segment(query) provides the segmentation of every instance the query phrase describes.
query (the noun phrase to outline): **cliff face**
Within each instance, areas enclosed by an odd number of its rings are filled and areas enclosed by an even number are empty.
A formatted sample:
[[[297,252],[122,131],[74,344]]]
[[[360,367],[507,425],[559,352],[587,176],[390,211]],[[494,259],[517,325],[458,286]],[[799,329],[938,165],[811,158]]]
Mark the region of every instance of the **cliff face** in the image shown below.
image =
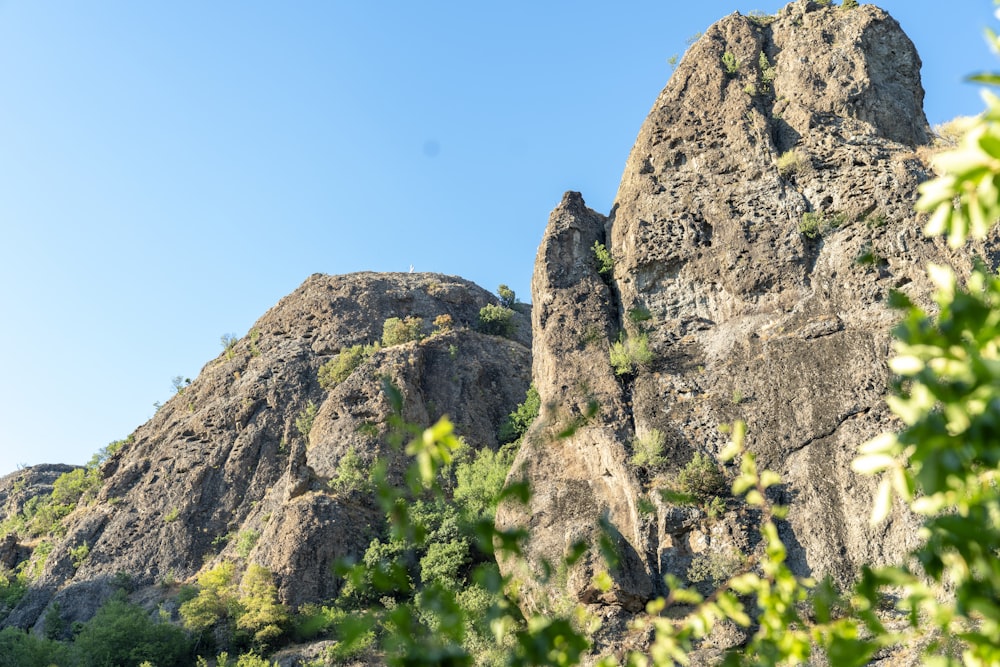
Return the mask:
[[[531,525],[530,562],[558,562],[578,537],[593,539],[604,521],[623,560],[610,593],[598,594],[590,583],[601,561],[584,558],[568,575],[569,596],[603,606],[603,614],[636,609],[654,593],[662,593],[665,573],[685,578],[694,559],[752,551],[756,542],[753,516],[731,498],[721,516],[710,519],[704,510],[663,503],[658,490],[676,485],[678,474],[696,453],[715,457],[729,438],[719,427],[740,418],[748,423],[748,448],[784,479],[775,499],[792,507],[782,530],[795,570],[848,583],[863,565],[896,560],[915,542],[916,523],[900,512],[880,527],[869,526],[874,481],[854,475],[849,466],[858,445],[893,425],[883,399],[889,388],[888,355],[895,314],[886,305],[890,290],[899,290],[921,303],[931,293],[924,271],[929,260],[967,270],[973,251],[996,263],[993,244],[959,254],[924,238],[913,207],[917,185],[929,175],[919,155],[928,140],[916,50],[891,16],[871,5],[849,10],[800,1],[765,19],[732,14],[711,27],[686,55],[644,123],[627,163],[613,210],[606,218],[586,208],[579,194],[569,192],[553,213],[537,256],[533,286],[534,376],[547,412],[523,445],[512,474],[528,478],[536,492],[528,508],[503,507],[497,519],[502,526]],[[616,377],[609,361],[609,346],[621,333],[630,341],[647,340],[654,360]],[[633,464],[634,442],[661,433],[666,462],[658,468]],[[567,439],[552,440],[553,427],[577,416],[589,398],[598,402],[600,414]],[[607,245],[616,263],[606,286],[591,251],[594,240]],[[527,595],[526,604],[539,607],[556,592],[545,589]]]
[[[447,413],[470,446],[496,448],[497,427],[524,397],[530,380],[530,329],[526,316],[516,313],[512,340],[474,332],[480,309],[497,298],[466,280],[435,274],[356,274],[345,276],[314,275],[259,320],[247,336],[203,368],[200,376],[163,406],[100,470],[104,480],[96,499],[64,519],[66,533],[54,546],[38,579],[4,623],[24,627],[41,626],[44,612],[58,602],[65,622],[86,621],[124,578],[151,597],[173,595],[172,584],[190,580],[202,569],[222,560],[262,564],[273,572],[281,600],[291,606],[327,600],[336,593],[331,567],[337,558],[362,554],[381,518],[371,497],[334,493],[328,486],[344,453],[352,447],[365,466],[381,455],[391,456],[383,428],[365,429],[366,424],[382,425],[391,410],[381,391],[381,378],[388,377],[405,394],[404,417],[423,424]],[[390,317],[421,317],[425,336],[438,315],[450,315],[454,330],[379,350],[339,384],[327,391],[318,384],[317,369],[344,348],[381,339],[383,322]],[[311,402],[317,409],[307,438],[295,424]],[[85,543],[90,551],[77,568],[69,550]],[[13,561],[31,552],[15,542],[7,547]],[[9,496],[0,483],[0,501]]]
[[[594,575],[608,567],[595,549],[547,585],[521,576],[524,605],[541,610],[565,597],[591,605],[613,634],[628,615],[665,590],[664,574],[686,579],[697,559],[725,559],[757,549],[755,514],[723,492],[714,507],[672,504],[661,498],[696,454],[714,460],[728,439],[724,426],[740,418],[748,423],[748,448],[784,479],[773,499],[792,508],[781,529],[795,571],[849,583],[862,565],[898,560],[916,540],[916,520],[900,511],[878,528],[868,525],[874,484],[849,470],[857,445],[894,426],[884,402],[891,380],[886,364],[895,314],[886,306],[891,289],[924,303],[931,290],[923,270],[930,260],[966,270],[974,253],[997,265],[996,240],[958,253],[923,237],[913,207],[917,185],[929,176],[924,159],[930,134],[923,114],[918,55],[893,18],[871,5],[849,10],[799,0],[772,17],[729,16],[710,28],[687,54],[640,129],[610,215],[592,212],[578,193],[567,193],[553,212],[539,248],[533,277],[531,323],[519,312],[510,339],[475,332],[479,310],[496,299],[468,281],[435,274],[314,275],[259,320],[248,335],[209,364],[103,465],[96,499],[70,513],[36,581],[2,623],[41,630],[46,611],[57,604],[66,626],[88,619],[124,578],[150,603],[174,598],[177,584],[222,560],[261,564],[273,572],[281,601],[292,606],[327,600],[338,592],[329,568],[337,558],[362,554],[380,517],[372,498],[330,489],[346,453],[353,450],[364,466],[389,452],[384,424],[390,409],[379,384],[385,376],[404,392],[404,418],[426,424],[446,413],[472,447],[496,447],[497,427],[522,399],[532,378],[542,399],[542,414],[525,437],[510,475],[530,481],[534,493],[528,506],[502,505],[496,517],[501,527],[528,526],[527,565],[540,572],[582,541],[594,545],[606,534],[619,555],[608,590],[595,586]],[[378,340],[389,317],[423,317],[424,339],[377,350],[337,386],[325,390],[316,379],[320,366],[348,347]],[[30,497],[46,494],[67,467],[24,470],[0,480],[0,520],[21,510]],[[15,568],[38,546],[0,535],[0,567]],[[629,368],[611,366],[609,351],[616,342],[651,353]],[[636,460],[637,441],[659,442],[663,461]],[[609,248],[614,268],[604,272],[595,258],[594,246]],[[439,315],[450,315],[454,329],[429,335]],[[715,640],[720,646],[740,641],[737,632]],[[299,428],[312,405],[312,429]],[[525,574],[503,561],[504,571]]]

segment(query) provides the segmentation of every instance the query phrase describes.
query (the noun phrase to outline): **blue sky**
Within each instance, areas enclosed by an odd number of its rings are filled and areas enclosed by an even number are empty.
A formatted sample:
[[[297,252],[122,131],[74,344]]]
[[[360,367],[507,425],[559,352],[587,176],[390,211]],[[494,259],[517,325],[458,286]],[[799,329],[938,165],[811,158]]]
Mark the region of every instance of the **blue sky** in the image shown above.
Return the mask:
[[[178,0],[172,2],[0,0],[0,349],[5,353],[5,380],[0,386],[0,474],[41,462],[82,463],[109,441],[125,437],[171,395],[173,376],[194,377],[220,350],[221,334],[244,335],[257,318],[314,272],[431,271],[460,275],[490,289],[506,282],[526,301],[536,248],[550,212],[565,190],[579,190],[593,209],[609,212],[629,149],[650,106],[670,75],[669,56],[683,52],[688,38],[733,10],[775,12],[784,2],[586,2],[398,2]],[[980,111],[978,92],[962,76],[997,64],[980,35],[993,18],[990,0],[951,2],[887,0],[881,3],[906,29],[921,53],[928,118],[933,123]]]

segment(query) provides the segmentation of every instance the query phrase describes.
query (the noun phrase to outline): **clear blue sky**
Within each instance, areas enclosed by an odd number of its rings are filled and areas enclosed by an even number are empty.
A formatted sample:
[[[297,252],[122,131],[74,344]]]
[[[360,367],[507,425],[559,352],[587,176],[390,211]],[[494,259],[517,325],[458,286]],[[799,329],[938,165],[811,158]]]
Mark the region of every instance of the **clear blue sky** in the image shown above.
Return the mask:
[[[192,377],[219,352],[222,333],[245,334],[255,320],[313,272],[430,271],[461,275],[489,289],[506,282],[526,301],[534,255],[549,212],[567,189],[579,190],[593,209],[609,212],[629,149],[650,106],[670,75],[669,56],[683,52],[687,38],[733,10],[775,12],[783,1],[477,2],[176,0],[172,2],[0,0],[0,347],[6,359],[0,393],[0,474],[41,462],[83,463],[99,448],[134,431],[172,393],[171,377]],[[996,64],[980,34],[993,20],[990,0],[935,1],[887,0],[882,3],[905,27],[921,53],[928,117],[932,123],[980,111],[978,92],[961,77]]]

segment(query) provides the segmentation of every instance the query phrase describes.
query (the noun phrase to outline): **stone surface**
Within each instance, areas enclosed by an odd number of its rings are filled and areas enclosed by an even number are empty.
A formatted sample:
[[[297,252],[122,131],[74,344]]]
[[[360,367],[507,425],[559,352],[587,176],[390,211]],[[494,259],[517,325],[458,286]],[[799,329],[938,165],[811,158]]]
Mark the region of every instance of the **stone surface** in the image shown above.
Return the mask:
[[[524,397],[530,381],[530,324],[525,314],[515,314],[512,340],[475,332],[480,308],[497,298],[466,280],[435,274],[359,274],[342,276],[314,275],[255,323],[250,334],[203,368],[197,379],[166,403],[101,470],[105,480],[96,500],[65,519],[66,533],[54,546],[40,577],[4,623],[39,628],[46,609],[57,601],[66,621],[86,621],[112,590],[116,579],[127,576],[137,590],[171,596],[179,585],[222,559],[260,563],[273,571],[281,600],[291,606],[326,600],[337,592],[331,567],[336,558],[361,556],[381,518],[371,495],[336,496],[327,488],[342,455],[352,447],[367,464],[380,455],[392,456],[384,428],[374,433],[358,428],[366,423],[381,424],[391,411],[380,387],[386,376],[404,393],[404,418],[425,424],[447,414],[472,447],[496,447],[497,427]],[[381,349],[341,384],[326,391],[318,384],[317,369],[345,347],[379,340],[386,318],[423,317],[425,339]],[[16,474],[32,476],[33,493],[41,493],[64,468],[30,469]],[[296,420],[311,401],[318,409],[308,440],[296,428]],[[445,313],[453,318],[454,331],[431,336],[433,319]],[[0,502],[16,508],[13,480],[0,480]],[[75,568],[68,549],[87,543],[90,555]],[[254,544],[245,560],[238,552],[239,543]]]
[[[589,579],[599,566],[585,558],[563,583],[531,591],[526,608],[563,593],[595,606],[639,607],[653,593],[665,593],[664,574],[685,579],[693,560],[757,549],[756,517],[733,498],[714,521],[698,508],[681,508],[661,501],[657,490],[675,485],[678,472],[698,452],[715,457],[729,438],[718,427],[740,418],[748,423],[748,448],[784,479],[774,498],[792,507],[781,529],[793,568],[801,574],[830,575],[842,586],[852,581],[863,565],[897,561],[916,542],[916,520],[899,510],[882,526],[869,525],[874,482],[850,470],[857,446],[894,425],[884,401],[891,380],[886,364],[896,314],[885,305],[893,288],[925,304],[931,291],[924,268],[930,260],[968,270],[973,254],[997,265],[996,240],[957,252],[921,235],[922,222],[913,211],[917,185],[930,174],[917,152],[928,140],[917,52],[891,16],[869,4],[850,11],[801,0],[764,19],[733,14],[709,28],[683,59],[640,130],[609,217],[587,210],[577,193],[568,193],[552,214],[538,253],[533,284],[534,378],[551,419],[534,428],[511,473],[530,481],[536,492],[527,510],[505,505],[497,517],[502,526],[530,526],[529,567],[558,562],[578,536],[593,540],[604,521],[625,560],[611,591],[596,596]],[[607,351],[622,331],[629,337],[647,334],[655,360],[632,374],[614,376]],[[666,465],[658,471],[631,464],[633,440],[656,429],[665,435]],[[553,439],[553,424],[563,425],[589,397],[600,403],[600,414],[566,439]],[[615,260],[613,280],[604,285],[589,247],[596,240],[607,243]],[[815,235],[803,234],[806,213],[821,223]],[[655,510],[646,514],[636,511],[644,501]],[[730,73],[724,60],[739,64]]]

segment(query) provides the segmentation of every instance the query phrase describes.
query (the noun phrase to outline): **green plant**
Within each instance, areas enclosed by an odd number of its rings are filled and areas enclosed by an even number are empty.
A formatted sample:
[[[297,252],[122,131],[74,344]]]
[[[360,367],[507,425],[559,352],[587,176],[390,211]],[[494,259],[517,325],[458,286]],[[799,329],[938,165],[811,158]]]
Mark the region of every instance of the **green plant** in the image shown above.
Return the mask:
[[[529,427],[539,414],[541,405],[540,397],[536,388],[533,383],[528,389],[524,401],[512,412],[508,416],[501,425],[498,434],[499,443],[507,443],[520,439],[527,431]]]
[[[70,645],[47,638],[38,636],[15,627],[6,627],[0,631],[0,664],[4,667],[49,667],[53,665],[66,665],[71,664]]]
[[[166,523],[170,523],[175,521],[179,518],[180,512],[179,507],[173,507],[165,516],[164,514],[163,521]]]
[[[478,521],[487,520],[492,521],[500,497],[517,449],[516,445],[509,444],[496,451],[485,449],[478,450],[472,459],[459,462],[455,468],[455,485],[453,493],[453,501],[457,505],[466,524],[473,525]]]
[[[678,487],[681,492],[702,500],[707,500],[713,497],[725,495],[728,491],[726,480],[716,461],[710,456],[701,452],[695,452],[692,458],[679,473],[677,480]]]
[[[181,376],[175,376],[172,380],[172,385],[174,389],[177,394],[182,394],[185,388],[191,384],[191,378],[184,378]]]
[[[883,213],[877,212],[869,215],[863,220],[869,229],[878,229],[887,225],[888,221],[887,216]]]
[[[367,493],[371,490],[370,475],[369,471],[358,455],[355,448],[351,445],[341,457],[337,467],[336,474],[328,483],[328,487],[333,494],[340,495],[346,495],[357,492]]]
[[[627,314],[630,321],[637,324],[651,320],[652,316],[651,312],[645,306],[639,305],[629,310]]]
[[[236,622],[237,628],[248,633],[256,646],[265,647],[275,642],[285,633],[289,626],[290,614],[278,600],[276,586],[271,572],[259,564],[250,564],[239,586],[239,610]]]
[[[44,636],[48,639],[59,639],[65,634],[67,627],[66,622],[61,613],[61,604],[57,601],[53,601],[49,606],[44,615]]]
[[[595,241],[592,247],[592,251],[596,261],[598,274],[607,280],[612,276],[615,262],[613,257],[607,247],[599,241]]]
[[[797,149],[791,149],[781,154],[777,159],[775,163],[780,176],[786,179],[802,171],[806,165],[806,160]]]
[[[259,348],[260,332],[258,329],[252,329],[249,333],[251,357],[259,357],[261,353]]]
[[[633,439],[633,454],[631,460],[633,465],[650,468],[660,468],[668,462],[664,454],[665,450],[666,438],[665,434],[657,429],[652,429]]]
[[[302,411],[298,415],[295,420],[295,426],[299,433],[308,443],[313,424],[318,411],[318,407],[314,402],[310,400]]]
[[[225,358],[228,360],[232,360],[235,355],[235,347],[238,341],[238,337],[234,334],[229,333],[221,335],[220,339],[220,343],[224,351]]]
[[[480,309],[478,328],[482,333],[501,336],[509,336],[513,331],[514,324],[513,319],[514,311],[501,305],[493,304],[488,304]]]
[[[513,309],[517,302],[516,293],[504,284],[500,284],[497,291],[500,301],[500,305],[504,307]]]
[[[235,569],[233,563],[226,561],[199,575],[197,579],[198,594],[180,605],[179,612],[185,628],[199,633],[207,630],[225,620],[235,610],[238,597],[234,581]]]
[[[731,76],[735,76],[738,72],[740,64],[735,55],[729,51],[725,51],[721,58],[722,64],[727,75]]]
[[[859,4],[858,0],[843,0],[841,4],[841,8],[846,10],[858,8]]]
[[[343,382],[362,364],[373,356],[380,348],[379,343],[363,345],[356,345],[343,349],[331,359],[320,367],[318,371],[318,380],[321,388],[329,390]]]
[[[741,390],[737,388],[736,390],[735,388],[731,397],[731,401],[733,405],[738,405],[742,403],[745,399],[745,397]]]
[[[384,321],[381,342],[384,347],[389,347],[421,339],[421,331],[423,324],[423,318],[413,316],[409,316],[403,319],[396,317],[391,317]]]
[[[191,646],[185,634],[180,628],[165,622],[155,623],[144,609],[127,601],[123,591],[118,591],[104,604],[93,618],[83,625],[73,644],[73,652],[77,658],[73,664],[83,667],[104,667],[108,665],[127,667],[137,667],[145,662],[153,663],[159,667],[182,667],[191,664]]]
[[[768,59],[765,53],[762,51],[759,56],[758,61],[758,65],[760,72],[760,79],[764,92],[767,93],[771,91],[771,87],[776,76],[776,72],[775,69]]]
[[[705,582],[710,584],[712,589],[719,588],[730,578],[743,570],[746,566],[747,558],[742,554],[734,550],[727,550],[723,552],[711,551],[699,554],[694,557],[686,573],[689,581],[694,582]]]
[[[68,549],[68,553],[71,559],[71,563],[76,570],[82,565],[89,555],[90,551],[89,547],[85,542],[79,545]]]
[[[238,556],[245,560],[247,559],[259,540],[260,532],[253,530],[246,530],[238,533],[237,538],[236,551]]]
[[[647,333],[640,333],[635,336],[625,336],[624,331],[619,337],[618,341],[612,344],[610,350],[610,362],[616,375],[626,375],[635,372],[637,368],[649,365],[654,360],[654,355],[649,346]]]
[[[744,87],[744,91],[748,96],[753,97],[758,94],[758,89],[755,83],[747,83]]]
[[[808,239],[816,239],[841,226],[846,220],[846,215],[839,213],[811,212],[806,212],[803,215],[798,227],[799,232]]]

